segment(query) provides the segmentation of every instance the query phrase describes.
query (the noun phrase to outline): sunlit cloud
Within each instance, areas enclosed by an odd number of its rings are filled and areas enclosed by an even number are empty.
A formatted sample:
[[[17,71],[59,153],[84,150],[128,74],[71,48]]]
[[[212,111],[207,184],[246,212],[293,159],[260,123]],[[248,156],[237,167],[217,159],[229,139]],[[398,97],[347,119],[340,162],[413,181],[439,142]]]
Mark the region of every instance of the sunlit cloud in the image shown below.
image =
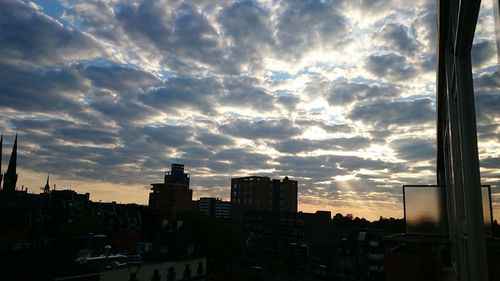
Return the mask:
[[[229,197],[230,177],[260,175],[280,178],[287,176],[299,180],[299,209],[306,211],[328,210],[376,219],[380,216],[402,217],[402,184],[431,184],[435,182],[435,1],[355,0],[305,1],[72,1],[32,1],[2,0],[0,22],[9,27],[0,30],[0,92],[0,126],[4,128],[4,156],[15,133],[19,134],[20,173],[19,184],[29,186],[31,191],[44,184],[45,174],[50,173],[53,182],[81,192],[91,192],[93,200],[146,203],[149,183],[159,181],[172,162],[183,163],[190,174],[195,197],[206,196]],[[493,185],[495,207],[500,201],[496,189],[500,175],[498,158],[500,149],[499,80],[491,7],[483,3],[472,54],[477,107],[479,148],[483,181]]]

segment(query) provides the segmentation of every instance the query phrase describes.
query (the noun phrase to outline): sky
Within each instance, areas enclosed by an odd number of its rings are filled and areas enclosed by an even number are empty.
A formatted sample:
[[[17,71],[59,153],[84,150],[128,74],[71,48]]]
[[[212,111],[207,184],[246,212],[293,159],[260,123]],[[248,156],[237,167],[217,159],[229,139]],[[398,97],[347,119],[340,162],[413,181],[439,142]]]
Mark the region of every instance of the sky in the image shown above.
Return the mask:
[[[182,163],[190,174],[194,198],[210,195],[229,199],[230,178],[251,175],[294,178],[299,182],[299,209],[304,211],[327,210],[372,219],[403,216],[402,184],[434,184],[436,145],[435,107],[436,17],[434,0],[362,0],[212,1],[143,0],[31,1],[0,0],[0,125],[4,134],[2,171],[5,172],[15,133],[19,136],[18,162],[19,184],[38,194],[48,174],[58,189],[70,188],[80,192],[90,192],[92,200],[147,203],[150,183],[159,182],[172,163]],[[472,52],[482,183],[492,185],[495,216],[500,218],[500,94],[500,85],[491,0],[483,0]]]

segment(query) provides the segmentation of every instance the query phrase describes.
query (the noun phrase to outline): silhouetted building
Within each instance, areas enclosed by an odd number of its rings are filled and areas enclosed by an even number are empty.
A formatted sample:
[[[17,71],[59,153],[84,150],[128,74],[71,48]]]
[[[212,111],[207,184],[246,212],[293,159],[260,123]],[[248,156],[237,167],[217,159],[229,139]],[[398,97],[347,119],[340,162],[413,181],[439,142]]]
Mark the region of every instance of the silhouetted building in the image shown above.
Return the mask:
[[[228,201],[224,201],[220,198],[210,197],[201,197],[198,202],[198,211],[211,217],[217,219],[231,219],[231,203]]]
[[[258,264],[269,262],[279,262],[280,266],[307,269],[308,265],[310,236],[310,227],[306,225],[306,220],[301,213],[289,212],[255,211],[246,211],[244,217],[244,231],[246,242],[252,262]]]
[[[290,180],[287,176],[282,181],[275,179],[272,180],[272,194],[273,192],[272,201],[272,210],[275,211],[293,212],[297,212],[297,190],[298,182],[294,180]]]
[[[11,155],[8,166],[7,171],[4,176],[3,181],[3,191],[6,193],[11,193],[15,191],[18,176],[16,168],[17,164],[17,135],[16,135]]]
[[[189,182],[190,178],[188,173],[184,173],[184,165],[178,164],[172,164],[171,172],[165,172],[164,183],[153,183],[151,189],[152,191],[149,196],[149,202],[148,206],[152,210],[157,221],[170,220],[174,219],[177,214],[183,212],[192,208],[192,191],[189,187]]]
[[[143,222],[142,217],[140,210],[140,206],[135,204],[118,204],[114,202],[90,202],[90,209],[92,217],[97,218],[102,221],[105,226],[110,226],[121,229],[137,228],[141,226]]]
[[[319,270],[320,265],[319,256],[322,251],[317,249],[314,245],[320,245],[323,239],[329,239],[329,237],[322,237],[322,233],[328,235],[327,230],[331,222],[331,216],[330,212],[324,212],[320,211],[315,213],[291,212],[261,211],[246,211],[244,215],[244,238],[252,264],[260,265],[265,268],[274,267],[293,273],[292,275],[306,273],[312,270],[310,257],[314,257],[315,272],[318,273],[322,271],[326,272],[326,269]]]
[[[28,251],[20,251],[0,252],[0,256],[5,267],[2,268],[2,280],[89,280],[96,281],[133,280],[137,281],[184,280],[205,280],[207,268],[206,257],[196,251],[188,232],[184,230],[181,223],[176,223],[172,227],[168,226],[149,240],[136,243],[136,255],[132,252],[128,254],[110,245],[105,235],[90,235],[85,239],[71,239],[71,243],[63,245],[59,242],[56,249],[50,246],[42,250],[32,249]],[[80,251],[70,254],[61,254],[60,250],[69,247]]]
[[[159,233],[148,240],[137,243],[137,247],[136,252],[143,258],[141,262],[135,265],[127,266],[133,270],[127,271],[127,267],[116,267],[114,270],[103,270],[101,273],[101,280],[130,280],[130,273],[136,273],[134,277],[138,280],[205,280],[206,270],[206,259],[204,255],[200,253],[193,243],[190,233],[184,228],[183,221],[171,221],[167,224],[165,224]]]
[[[348,237],[343,238],[335,249],[333,269],[333,275],[335,279],[340,281],[347,280],[362,280],[380,281],[384,280],[384,249],[383,238],[384,232],[371,229],[365,229],[352,232]]]
[[[33,248],[41,239],[42,243],[49,238],[48,233],[53,233],[58,236],[86,234],[90,232],[97,233],[120,233],[120,231],[137,231],[143,226],[143,216],[141,211],[146,208],[135,204],[125,204],[93,202],[89,199],[90,193],[80,194],[70,190],[51,190],[50,193],[32,194],[22,191],[17,191],[7,196],[0,196],[0,223],[1,227],[0,234],[0,250],[10,250],[18,248]],[[34,235],[24,235],[23,233],[37,233],[40,237],[38,238]]]
[[[257,211],[297,212],[297,181],[291,180],[286,177],[281,181],[276,179],[272,180],[268,177],[250,176],[249,177],[233,178],[231,181],[231,202],[233,219],[241,220],[246,210]]]

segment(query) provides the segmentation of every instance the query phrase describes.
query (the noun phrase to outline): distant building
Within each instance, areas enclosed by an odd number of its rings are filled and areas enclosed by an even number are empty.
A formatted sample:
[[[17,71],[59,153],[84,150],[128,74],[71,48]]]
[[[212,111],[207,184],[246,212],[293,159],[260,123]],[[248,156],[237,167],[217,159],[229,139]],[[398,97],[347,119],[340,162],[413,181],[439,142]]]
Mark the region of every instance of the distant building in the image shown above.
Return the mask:
[[[321,252],[316,249],[315,245],[321,244],[322,240],[321,234],[326,234],[331,221],[330,213],[326,212],[309,213],[297,212],[253,211],[246,211],[244,215],[244,237],[246,246],[252,263],[265,267],[274,264],[289,271],[306,273],[310,268],[310,260],[311,254],[316,255]]]
[[[298,207],[297,198],[297,190],[298,182],[294,180],[290,180],[286,176],[282,181],[275,179],[272,180],[272,194],[273,192],[272,201],[272,211],[291,212],[297,212]]]
[[[269,177],[249,176],[250,177],[233,178],[231,181],[231,205],[234,218],[241,220],[246,210],[257,211],[297,212],[297,188],[298,184],[296,180],[291,180],[286,177],[282,181],[275,179],[271,180]]]
[[[3,252],[2,260],[5,266],[2,271],[2,280],[31,280],[112,281],[116,280],[133,281],[174,281],[178,280],[201,281],[206,280],[207,272],[207,259],[193,244],[189,232],[184,229],[181,220],[166,226],[156,235],[149,236],[144,240],[135,243],[135,250],[127,253],[115,248],[105,235],[90,235],[85,240],[68,237],[64,239],[58,239],[55,248],[51,245],[44,246],[44,248],[27,251],[17,251]],[[68,252],[68,247],[72,250],[78,250],[78,254],[74,251]],[[65,254],[60,254],[63,249]],[[65,241],[72,243],[60,243]]]
[[[336,280],[354,280],[379,281],[384,280],[384,245],[383,236],[386,234],[382,231],[373,229],[365,229],[354,231],[350,236],[343,238],[337,246],[334,253],[333,276]]]
[[[172,164],[171,171],[165,173],[164,182],[162,183],[153,183],[151,189],[152,191],[149,196],[149,207],[153,212],[156,219],[160,221],[167,220],[171,220],[175,218],[176,214],[188,210],[192,208],[192,190],[189,189],[190,179],[189,174],[184,173],[184,165],[178,164]]]
[[[193,243],[191,235],[183,226],[183,221],[172,221],[163,227],[159,233],[148,240],[137,243],[136,252],[142,259],[134,261],[130,259],[135,256],[130,256],[128,264],[125,260],[117,258],[118,263],[114,263],[111,259],[103,255],[93,258],[83,258],[78,260],[83,264],[87,264],[91,265],[99,271],[101,281],[126,280],[144,281],[157,280],[205,280],[206,272],[206,257],[199,252]]]
[[[71,190],[52,190],[48,193],[34,194],[28,193],[25,191],[17,191],[10,196],[0,197],[0,221],[5,228],[15,226],[37,230],[44,229],[48,227],[58,231],[73,229],[75,225],[98,226],[103,230],[139,228],[142,224],[142,218],[140,213],[141,207],[135,204],[119,204],[115,202],[103,203],[90,201],[90,193],[81,194]]]
[[[112,202],[90,202],[91,216],[99,219],[107,226],[114,226],[117,228],[122,229],[137,228],[142,225],[142,216],[140,210],[141,206],[134,204],[118,204],[114,201]]]
[[[218,219],[231,219],[231,202],[227,201],[223,201],[221,198],[209,197],[201,197],[198,202],[198,211],[213,218]]]

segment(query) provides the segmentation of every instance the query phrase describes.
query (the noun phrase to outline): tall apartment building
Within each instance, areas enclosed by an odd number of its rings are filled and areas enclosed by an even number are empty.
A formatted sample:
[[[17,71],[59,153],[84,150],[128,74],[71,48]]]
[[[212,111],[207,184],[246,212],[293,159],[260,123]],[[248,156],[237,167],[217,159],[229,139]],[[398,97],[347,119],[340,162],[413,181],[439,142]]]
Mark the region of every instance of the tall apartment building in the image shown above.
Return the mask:
[[[153,183],[151,189],[152,191],[149,195],[149,207],[153,212],[156,219],[160,221],[167,220],[171,220],[175,218],[176,214],[191,209],[192,203],[192,190],[189,188],[190,178],[189,174],[184,173],[184,165],[178,164],[172,164],[170,172],[165,172],[164,183]]]
[[[271,180],[269,177],[249,176],[250,177],[233,178],[231,181],[231,205],[233,214],[233,218],[241,220],[245,211],[266,211],[289,212],[297,212],[297,191],[298,181],[291,180],[286,177],[282,181],[275,179]]]
[[[223,201],[221,198],[209,197],[201,197],[198,202],[198,211],[211,217],[217,219],[227,219],[231,218],[231,203],[227,201]]]

